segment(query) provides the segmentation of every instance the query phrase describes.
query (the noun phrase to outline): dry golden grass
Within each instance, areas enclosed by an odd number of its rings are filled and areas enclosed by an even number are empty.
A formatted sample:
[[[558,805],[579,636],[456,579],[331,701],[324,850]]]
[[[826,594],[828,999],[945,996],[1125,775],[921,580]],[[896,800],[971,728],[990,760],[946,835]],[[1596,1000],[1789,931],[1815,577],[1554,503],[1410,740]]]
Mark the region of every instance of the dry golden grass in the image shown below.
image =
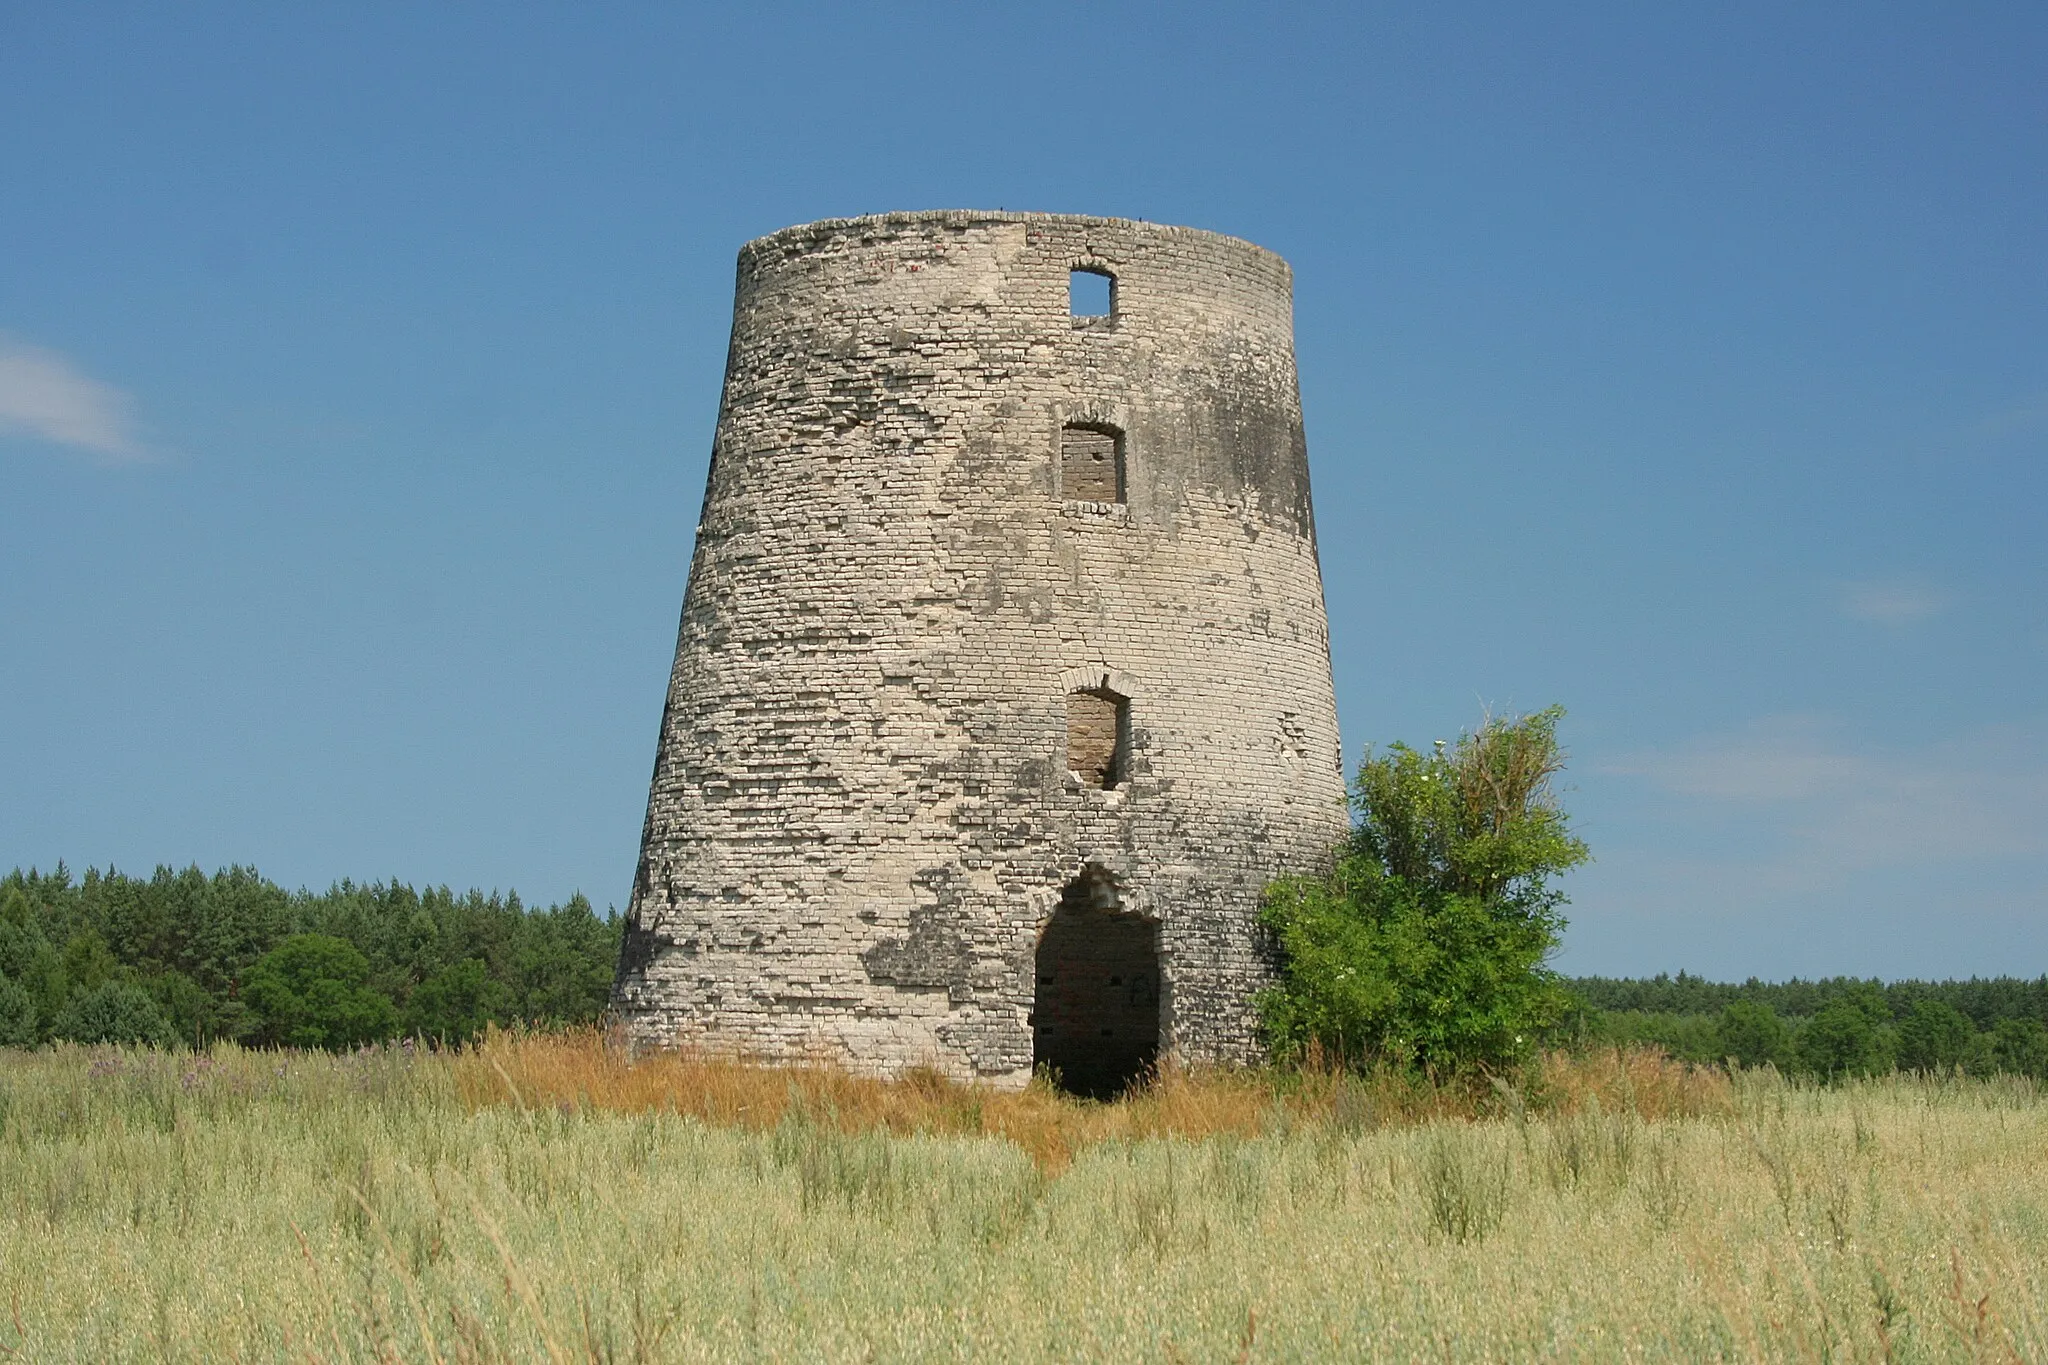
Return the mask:
[[[929,1071],[890,1081],[856,1076],[826,1065],[768,1066],[686,1052],[646,1052],[636,1057],[595,1029],[535,1035],[496,1033],[450,1062],[458,1095],[470,1108],[495,1105],[678,1115],[725,1127],[769,1132],[794,1108],[847,1134],[875,1130],[901,1135],[996,1137],[1016,1144],[1050,1175],[1064,1170],[1078,1152],[1105,1142],[1168,1138],[1249,1137],[1314,1128],[1356,1129],[1497,1116],[1518,1111],[1573,1113],[1589,1104],[1651,1120],[1731,1113],[1732,1094],[1725,1073],[1675,1061],[1652,1049],[1604,1050],[1584,1055],[1550,1054],[1511,1085],[1504,1082],[1432,1085],[1393,1071],[1362,1077],[1312,1065],[1298,1073],[1229,1069],[1193,1071],[1167,1064],[1144,1090],[1112,1105],[1079,1101],[1039,1084],[1011,1093],[955,1083]]]
[[[1511,1084],[1436,1089],[1389,1076],[1170,1073],[1145,1094],[1115,1105],[1081,1104],[1041,1090],[1001,1095],[918,1076],[891,1086],[819,1068],[776,1070],[674,1055],[630,1060],[587,1036],[502,1037],[459,1057],[383,1049],[347,1056],[60,1049],[0,1055],[0,1359],[339,1362],[1501,1360],[2034,1361],[2048,1358],[2048,1098],[2031,1082],[1891,1079],[1829,1089],[1686,1068],[1643,1053],[1549,1059]]]

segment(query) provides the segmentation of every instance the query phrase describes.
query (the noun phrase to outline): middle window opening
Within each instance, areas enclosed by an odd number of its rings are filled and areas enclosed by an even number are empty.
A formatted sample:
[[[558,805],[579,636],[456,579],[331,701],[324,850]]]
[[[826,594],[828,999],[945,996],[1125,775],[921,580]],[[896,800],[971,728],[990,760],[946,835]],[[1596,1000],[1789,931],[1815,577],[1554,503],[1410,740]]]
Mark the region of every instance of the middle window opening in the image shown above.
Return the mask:
[[[1121,504],[1126,501],[1125,444],[1123,433],[1115,427],[1098,423],[1069,423],[1063,428],[1061,436],[1061,491],[1064,498],[1071,500]]]

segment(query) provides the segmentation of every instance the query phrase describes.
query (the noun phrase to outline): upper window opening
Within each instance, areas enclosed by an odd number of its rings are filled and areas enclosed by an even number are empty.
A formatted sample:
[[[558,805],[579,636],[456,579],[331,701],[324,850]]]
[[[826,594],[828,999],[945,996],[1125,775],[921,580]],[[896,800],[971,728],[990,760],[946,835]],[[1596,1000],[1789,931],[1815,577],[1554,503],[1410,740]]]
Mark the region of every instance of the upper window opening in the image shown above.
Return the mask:
[[[1106,271],[1091,269],[1075,269],[1070,272],[1070,310],[1073,317],[1080,318],[1107,317],[1113,315],[1115,302],[1115,278]]]
[[[1119,504],[1126,501],[1124,443],[1122,432],[1108,425],[1070,423],[1061,432],[1061,488],[1064,499]]]

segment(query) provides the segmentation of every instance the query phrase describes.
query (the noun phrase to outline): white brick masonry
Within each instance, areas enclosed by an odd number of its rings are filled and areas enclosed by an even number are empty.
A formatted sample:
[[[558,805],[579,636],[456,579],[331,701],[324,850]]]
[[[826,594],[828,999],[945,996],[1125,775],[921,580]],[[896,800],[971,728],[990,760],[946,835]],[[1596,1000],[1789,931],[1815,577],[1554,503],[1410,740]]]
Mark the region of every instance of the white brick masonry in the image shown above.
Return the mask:
[[[1251,998],[1273,969],[1255,918],[1260,888],[1278,872],[1322,867],[1347,821],[1292,340],[1290,270],[1279,257],[1239,240],[1189,229],[1075,216],[940,211],[829,221],[783,230],[742,249],[727,377],[654,773],[614,1006],[639,1042],[696,1042],[765,1057],[825,1056],[884,1074],[915,1064],[1021,1085],[1031,1069],[1034,943],[1066,884],[1092,863],[1114,876],[1123,904],[1159,920],[1161,1044],[1193,1060],[1252,1060],[1259,1054]],[[1091,788],[1067,770],[1067,693],[1104,686],[1129,699],[1129,772],[1114,790]],[[1059,486],[1063,427],[1077,421],[1124,432],[1125,503],[1066,500]],[[1115,275],[1115,315],[1070,317],[1067,272],[1082,265]]]

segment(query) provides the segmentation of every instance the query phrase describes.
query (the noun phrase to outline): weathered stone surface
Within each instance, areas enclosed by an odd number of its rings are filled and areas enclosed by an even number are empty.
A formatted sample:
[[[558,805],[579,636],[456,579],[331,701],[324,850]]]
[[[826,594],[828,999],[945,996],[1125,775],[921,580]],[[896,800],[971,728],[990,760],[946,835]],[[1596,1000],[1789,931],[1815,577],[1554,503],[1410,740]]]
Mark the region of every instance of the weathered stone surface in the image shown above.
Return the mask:
[[[1272,970],[1255,918],[1260,888],[1276,873],[1319,866],[1345,826],[1337,732],[1292,344],[1290,271],[1272,253],[1222,235],[1114,219],[948,211],[829,221],[781,231],[742,249],[731,351],[615,995],[616,1011],[643,1043],[691,1042],[769,1057],[829,1056],[873,1072],[919,1064],[1020,1085],[1033,1065],[1037,944],[1066,890],[1084,876],[1156,929],[1158,1044],[1194,1059],[1249,1060],[1258,1053],[1250,997]],[[1112,785],[1069,768],[1072,696],[1123,698],[1122,752]],[[1071,317],[1067,272],[1080,266],[1115,276],[1114,314]]]

